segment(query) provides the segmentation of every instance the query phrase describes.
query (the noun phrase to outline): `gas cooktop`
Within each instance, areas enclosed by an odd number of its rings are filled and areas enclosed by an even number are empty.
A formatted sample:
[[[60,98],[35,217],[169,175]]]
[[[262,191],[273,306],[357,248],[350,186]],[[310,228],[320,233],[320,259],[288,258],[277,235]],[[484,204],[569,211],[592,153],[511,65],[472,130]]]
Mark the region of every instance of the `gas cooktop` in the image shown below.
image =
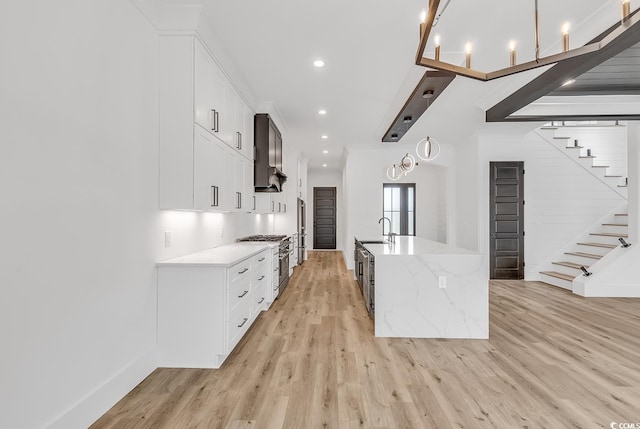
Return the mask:
[[[252,236],[244,237],[237,240],[238,242],[251,241],[265,241],[274,242],[281,241],[286,238],[287,238],[287,235],[254,235]]]

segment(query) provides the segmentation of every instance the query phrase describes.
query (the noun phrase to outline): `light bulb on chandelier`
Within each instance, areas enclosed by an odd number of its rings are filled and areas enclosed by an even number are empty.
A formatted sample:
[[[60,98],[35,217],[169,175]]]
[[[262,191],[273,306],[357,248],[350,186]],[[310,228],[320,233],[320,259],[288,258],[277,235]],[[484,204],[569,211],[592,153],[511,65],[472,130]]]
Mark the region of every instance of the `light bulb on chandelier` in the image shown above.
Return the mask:
[[[440,152],[440,145],[435,139],[430,137],[426,137],[418,142],[416,149],[417,156],[421,159],[425,161],[430,161],[436,159]]]

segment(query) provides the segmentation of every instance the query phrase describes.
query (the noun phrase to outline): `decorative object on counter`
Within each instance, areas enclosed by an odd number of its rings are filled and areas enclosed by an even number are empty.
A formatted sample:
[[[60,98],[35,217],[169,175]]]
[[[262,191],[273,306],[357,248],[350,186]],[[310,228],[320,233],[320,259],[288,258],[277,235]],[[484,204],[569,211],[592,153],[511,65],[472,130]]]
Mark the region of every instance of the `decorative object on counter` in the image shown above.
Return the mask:
[[[567,21],[561,26],[562,42],[562,52],[540,58],[540,37],[538,13],[538,0],[534,0],[534,27],[535,59],[518,65],[516,59],[516,46],[514,40],[509,44],[510,52],[509,58],[510,66],[502,69],[486,73],[471,68],[471,46],[467,42],[465,67],[441,61],[441,39],[439,35],[435,35],[434,55],[433,59],[425,57],[424,53],[430,33],[435,26],[449,4],[448,0],[438,15],[440,0],[430,0],[427,13],[423,13],[420,29],[420,40],[415,59],[415,64],[426,68],[450,72],[467,77],[482,81],[487,81],[511,75],[525,71],[557,63],[587,54],[599,51],[611,43],[623,38],[627,31],[634,31],[635,24],[640,23],[640,16],[631,13],[630,0],[622,0],[622,14],[620,23],[613,31],[601,40],[594,41],[578,48],[570,49],[569,43],[570,25]]]
[[[431,161],[438,157],[440,150],[440,145],[437,140],[431,137],[427,136],[427,137],[419,141],[416,147],[417,156],[421,159],[425,161]]]

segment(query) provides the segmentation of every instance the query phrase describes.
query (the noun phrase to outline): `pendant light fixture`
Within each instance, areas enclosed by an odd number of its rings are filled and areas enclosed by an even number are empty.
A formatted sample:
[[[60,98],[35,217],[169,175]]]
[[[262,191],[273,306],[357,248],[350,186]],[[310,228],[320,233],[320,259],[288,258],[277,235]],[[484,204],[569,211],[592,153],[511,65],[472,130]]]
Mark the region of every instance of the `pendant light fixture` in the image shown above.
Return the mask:
[[[426,58],[424,54],[429,36],[432,30],[449,4],[450,0],[448,0],[438,15],[438,8],[441,0],[429,0],[429,6],[426,14],[423,14],[420,26],[420,37],[419,44],[415,59],[415,64],[431,69],[450,72],[459,75],[483,81],[488,81],[560,62],[583,55],[599,51],[617,39],[622,38],[627,31],[636,31],[636,24],[640,23],[640,14],[631,13],[630,0],[621,0],[622,14],[618,26],[601,40],[595,41],[571,50],[569,43],[570,28],[569,23],[564,23],[561,29],[561,52],[544,57],[540,57],[540,37],[538,13],[538,0],[534,0],[534,30],[533,34],[535,50],[535,59],[517,65],[515,43],[510,46],[509,60],[509,67],[490,72],[482,72],[471,68],[471,45],[467,42],[465,67],[441,61],[441,51],[443,44],[440,35],[435,35],[433,58]]]
[[[438,157],[440,150],[440,144],[434,138],[427,136],[427,137],[419,141],[416,148],[417,157],[425,161],[431,161]]]
[[[415,158],[412,154],[407,153],[406,154],[401,160],[400,164],[400,168],[404,173],[405,176],[409,173],[415,168],[416,162]]]
[[[401,179],[403,172],[401,168],[395,164],[391,165],[387,169],[386,173],[388,178],[393,181],[396,181]]]

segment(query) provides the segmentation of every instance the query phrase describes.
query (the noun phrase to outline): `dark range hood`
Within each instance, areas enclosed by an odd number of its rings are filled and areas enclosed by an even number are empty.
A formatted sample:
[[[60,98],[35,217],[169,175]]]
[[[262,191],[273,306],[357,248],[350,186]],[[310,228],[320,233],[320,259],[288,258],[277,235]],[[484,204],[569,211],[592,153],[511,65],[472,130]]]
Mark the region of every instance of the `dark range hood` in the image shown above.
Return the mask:
[[[282,171],[282,136],[275,124],[268,114],[256,114],[254,118],[254,143],[255,147],[254,162],[254,182],[255,192],[282,192],[282,185],[286,182],[287,177]]]

